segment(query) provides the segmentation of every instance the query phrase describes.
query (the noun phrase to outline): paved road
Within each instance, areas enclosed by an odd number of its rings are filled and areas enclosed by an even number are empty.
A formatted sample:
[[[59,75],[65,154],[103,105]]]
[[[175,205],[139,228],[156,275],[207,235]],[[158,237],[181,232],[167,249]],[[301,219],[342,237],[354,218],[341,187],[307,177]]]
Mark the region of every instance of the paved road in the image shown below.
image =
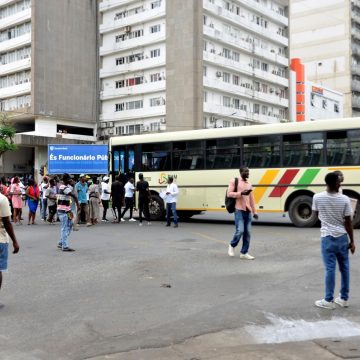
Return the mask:
[[[56,249],[59,227],[42,224],[35,226],[17,226],[16,230],[21,246],[21,253],[10,257],[10,272],[5,275],[0,300],[6,305],[0,312],[0,359],[22,360],[43,359],[86,359],[105,354],[130,351],[134,349],[166,347],[201,335],[222,334],[211,341],[239,345],[293,341],[334,336],[360,336],[360,263],[358,255],[352,258],[352,305],[348,310],[340,309],[330,312],[315,308],[312,303],[323,295],[323,272],[319,250],[319,229],[298,229],[288,225],[259,224],[254,226],[251,253],[256,256],[256,261],[245,261],[227,257],[227,244],[233,233],[233,225],[227,221],[215,221],[214,215],[200,215],[195,219],[183,224],[177,229],[164,227],[164,223],[158,222],[149,227],[139,227],[138,223],[102,224],[73,233],[71,241],[77,252],[63,253]]]

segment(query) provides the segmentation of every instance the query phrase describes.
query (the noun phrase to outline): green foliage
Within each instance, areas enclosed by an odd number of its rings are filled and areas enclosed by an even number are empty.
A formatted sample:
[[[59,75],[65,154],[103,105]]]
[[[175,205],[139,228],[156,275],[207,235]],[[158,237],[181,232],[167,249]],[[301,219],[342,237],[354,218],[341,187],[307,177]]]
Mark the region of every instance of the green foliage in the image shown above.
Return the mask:
[[[17,147],[14,143],[14,138],[16,133],[16,129],[9,123],[6,114],[0,114],[0,158],[5,152],[9,151],[13,151],[17,149]]]

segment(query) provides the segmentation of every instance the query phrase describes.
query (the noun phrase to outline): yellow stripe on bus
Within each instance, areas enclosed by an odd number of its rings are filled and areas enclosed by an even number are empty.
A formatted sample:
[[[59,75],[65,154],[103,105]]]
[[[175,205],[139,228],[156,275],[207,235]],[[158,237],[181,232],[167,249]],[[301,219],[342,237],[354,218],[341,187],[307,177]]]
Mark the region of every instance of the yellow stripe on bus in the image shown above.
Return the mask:
[[[334,171],[341,170],[339,171],[354,170],[360,170],[360,167],[338,167],[336,168],[329,168],[329,170]]]
[[[273,183],[273,181],[280,171],[281,170],[272,169],[274,170],[267,170],[261,179],[258,184],[260,185],[271,184]],[[269,187],[256,187],[254,191],[254,193],[255,203],[259,203],[268,188]]]

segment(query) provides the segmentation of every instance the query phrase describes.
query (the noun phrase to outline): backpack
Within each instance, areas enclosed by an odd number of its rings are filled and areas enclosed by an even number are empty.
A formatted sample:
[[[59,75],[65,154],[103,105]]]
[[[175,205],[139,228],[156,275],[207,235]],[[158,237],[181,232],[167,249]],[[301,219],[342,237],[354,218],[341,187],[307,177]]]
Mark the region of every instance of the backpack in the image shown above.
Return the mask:
[[[232,198],[227,196],[227,192],[226,190],[225,199],[225,206],[228,213],[234,213],[235,211],[236,198]],[[237,178],[236,176],[235,181],[234,191],[237,191],[238,185],[238,176]]]

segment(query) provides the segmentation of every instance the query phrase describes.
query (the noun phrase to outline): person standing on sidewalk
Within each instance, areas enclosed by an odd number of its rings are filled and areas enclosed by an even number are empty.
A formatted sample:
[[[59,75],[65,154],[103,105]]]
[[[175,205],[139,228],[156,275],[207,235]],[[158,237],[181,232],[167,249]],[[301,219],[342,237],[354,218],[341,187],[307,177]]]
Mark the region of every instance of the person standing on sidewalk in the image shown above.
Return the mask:
[[[50,179],[49,182],[49,186],[46,191],[45,195],[48,201],[49,216],[48,217],[47,221],[51,224],[53,224],[55,220],[54,219],[57,210],[57,206],[56,202],[57,198],[56,188],[54,179]]]
[[[8,257],[8,246],[9,243],[8,234],[11,239],[13,244],[13,253],[15,254],[19,252],[19,245],[16,238],[11,222],[11,212],[9,204],[7,197],[0,193],[0,290],[2,283],[2,272],[7,271]],[[0,309],[5,305],[0,304]]]
[[[40,185],[40,194],[41,212],[41,220],[44,221],[46,220],[47,214],[47,205],[46,190],[48,189],[49,185],[49,180],[47,176],[44,176],[42,183]]]
[[[107,176],[105,176],[103,177],[103,181],[101,184],[101,190],[102,188],[101,196],[101,200],[103,208],[103,212],[102,221],[104,222],[108,222],[108,220],[106,217],[107,211],[109,207],[109,203],[111,195],[111,193],[109,185],[109,179],[111,179]]]
[[[139,194],[138,198],[139,220],[140,221],[139,226],[142,226],[142,214],[144,213],[145,218],[147,222],[147,225],[151,225],[150,219],[149,208],[150,197],[151,195],[149,187],[149,182],[145,181],[142,173],[140,173],[139,176],[139,180],[136,185],[136,190]]]
[[[121,217],[121,208],[123,203],[124,197],[124,184],[120,181],[120,177],[121,176],[117,175],[114,182],[112,183],[111,187],[112,207],[115,217],[116,218],[112,221],[115,223],[116,222],[120,223],[119,222],[124,219],[120,219]]]
[[[79,181],[75,186],[75,187],[77,193],[77,197],[79,205],[77,211],[77,216],[76,216],[78,223],[81,223],[81,215],[83,211],[84,213],[86,226],[90,226],[91,224],[89,220],[89,208],[87,195],[88,191],[88,185],[86,179],[86,175],[81,173]]]
[[[312,209],[318,216],[321,222],[321,249],[323,261],[325,268],[325,297],[321,300],[316,301],[315,305],[322,308],[331,309],[335,309],[335,303],[342,307],[348,307],[350,270],[349,265],[349,249],[353,255],[355,252],[355,245],[351,217],[352,213],[350,199],[338,191],[341,185],[341,180],[339,176],[336,172],[331,172],[326,175],[325,180],[327,187],[326,191],[314,195]],[[334,301],[335,278],[337,261],[341,275],[341,287],[339,296]]]
[[[235,256],[235,249],[242,237],[243,241],[240,253],[240,259],[249,260],[253,260],[256,258],[251,255],[248,252],[250,244],[251,233],[252,217],[258,219],[252,187],[248,180],[249,176],[249,169],[246,166],[240,167],[240,176],[238,179],[238,186],[235,190],[235,179],[232,179],[229,184],[227,192],[227,196],[236,199],[235,210],[235,232],[232,240],[228,248],[228,255],[232,257]]]
[[[74,188],[70,185],[72,177],[68,174],[66,172],[63,176],[63,182],[60,186],[59,191],[57,203],[57,210],[61,225],[60,230],[60,240],[58,243],[58,248],[65,252],[71,252],[76,251],[69,247],[69,240],[68,240],[73,224],[73,219],[74,215],[71,209],[71,200],[73,200],[78,207],[78,201],[73,189]]]
[[[173,181],[173,176],[169,175],[168,178],[168,183],[166,191],[166,216],[167,222],[166,226],[168,227],[171,226],[171,215],[172,213],[174,224],[174,228],[178,228],[178,218],[176,210],[177,199],[179,192],[178,187]]]
[[[133,218],[134,197],[135,190],[134,183],[134,179],[130,177],[128,181],[125,185],[125,208],[123,211],[121,215],[121,222],[127,210],[130,210],[130,216],[129,221],[133,222],[137,221]]]

